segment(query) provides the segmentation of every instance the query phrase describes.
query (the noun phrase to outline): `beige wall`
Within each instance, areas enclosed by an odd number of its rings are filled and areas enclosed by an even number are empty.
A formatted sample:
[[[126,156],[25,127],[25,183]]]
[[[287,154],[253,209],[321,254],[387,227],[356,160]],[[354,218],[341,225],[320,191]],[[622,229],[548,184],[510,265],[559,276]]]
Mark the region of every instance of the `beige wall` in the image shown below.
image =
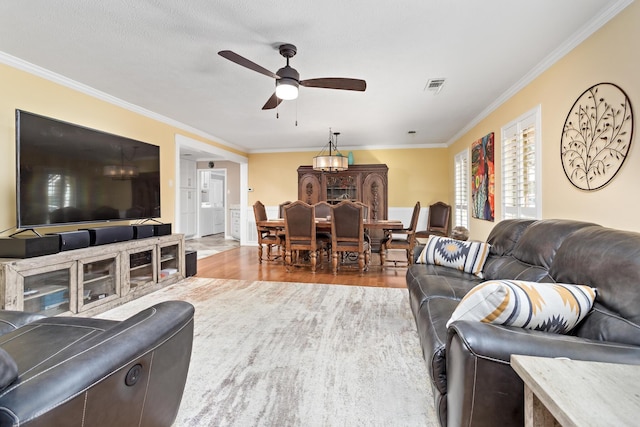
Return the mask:
[[[2,153],[0,160],[0,228],[4,230],[16,226],[15,177],[15,110],[19,109],[142,141],[160,146],[161,164],[161,181],[162,221],[174,223],[175,201],[175,190],[171,183],[176,186],[175,169],[175,134],[179,133],[209,144],[225,149],[226,147],[198,136],[87,95],[6,65],[0,63],[0,146]],[[227,150],[239,154],[243,154],[233,150]]]
[[[388,178],[388,206],[393,207],[413,207],[418,200],[424,207],[439,200],[450,203],[449,181],[453,164],[448,158],[448,150],[444,148],[430,148],[432,149],[362,150],[353,151],[355,164],[385,164],[389,167]],[[249,194],[249,205],[260,199],[265,205],[276,206],[284,200],[297,200],[297,168],[302,165],[310,165],[317,152],[294,152],[296,153],[258,154],[249,154],[249,185],[254,191]]]
[[[542,218],[565,218],[595,222],[605,226],[640,231],[639,211],[640,207],[640,198],[635,196],[640,180],[640,150],[636,131],[627,159],[614,179],[604,189],[589,192],[578,190],[565,178],[560,159],[560,140],[565,119],[575,100],[589,87],[600,82],[609,82],[617,84],[627,93],[635,110],[636,124],[640,118],[640,51],[636,46],[640,36],[640,3],[634,2],[602,28],[564,57],[453,144],[450,148],[450,163],[455,154],[470,146],[472,142],[491,132],[495,132],[496,144],[496,222],[501,219],[500,130],[503,125],[541,104],[542,122]],[[470,229],[472,238],[483,239],[488,235],[494,223],[471,218]]]

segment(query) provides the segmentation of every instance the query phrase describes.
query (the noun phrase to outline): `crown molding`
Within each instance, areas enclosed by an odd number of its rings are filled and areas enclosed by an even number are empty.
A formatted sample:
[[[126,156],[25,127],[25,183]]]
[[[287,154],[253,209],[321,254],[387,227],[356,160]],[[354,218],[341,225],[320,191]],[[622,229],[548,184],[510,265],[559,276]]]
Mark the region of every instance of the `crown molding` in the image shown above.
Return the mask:
[[[56,73],[8,54],[4,52],[0,52],[0,62],[12,67],[60,85],[130,111],[193,134],[236,150],[246,153],[248,152],[247,148],[236,145],[175,120],[133,104],[84,84],[78,82]]]
[[[338,151],[342,152],[355,151],[370,151],[394,149],[423,149],[444,148],[448,148],[448,144],[440,143],[438,144],[412,144],[377,145],[357,146],[340,146]],[[293,149],[289,148],[275,149],[257,149],[248,151],[251,154],[285,153],[298,152],[318,152],[321,147],[315,147],[311,148],[307,147],[308,148],[297,148]]]

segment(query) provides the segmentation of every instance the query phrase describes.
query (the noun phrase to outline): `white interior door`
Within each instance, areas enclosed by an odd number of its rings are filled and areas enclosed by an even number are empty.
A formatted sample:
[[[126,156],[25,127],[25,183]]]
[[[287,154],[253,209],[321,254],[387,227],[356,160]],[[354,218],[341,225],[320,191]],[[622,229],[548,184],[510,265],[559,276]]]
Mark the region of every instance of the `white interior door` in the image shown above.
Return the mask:
[[[225,178],[224,171],[201,170],[199,178],[200,184],[200,199],[199,222],[199,235],[204,236],[214,234],[223,233],[225,229]]]
[[[225,229],[225,199],[224,195],[225,181],[225,177],[221,175],[212,175],[211,184],[211,191],[213,210],[213,234],[223,233]]]

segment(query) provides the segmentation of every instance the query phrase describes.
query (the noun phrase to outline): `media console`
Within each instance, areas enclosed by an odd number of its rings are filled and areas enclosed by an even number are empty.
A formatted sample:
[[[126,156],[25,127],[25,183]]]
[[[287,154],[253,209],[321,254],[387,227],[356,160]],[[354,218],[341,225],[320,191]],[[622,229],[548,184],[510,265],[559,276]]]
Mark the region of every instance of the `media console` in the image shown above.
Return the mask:
[[[155,236],[171,235],[171,223],[160,223],[158,224],[141,224],[108,226],[91,228],[47,234],[42,236],[33,229],[27,229],[19,231],[8,237],[0,237],[0,258],[29,258],[58,253],[58,252],[78,249],[90,246],[96,246],[136,239],[143,239]],[[14,237],[26,231],[32,231],[36,235]]]
[[[185,277],[184,234],[169,234],[65,251],[58,253],[22,259],[10,258],[0,258],[0,302],[3,309],[41,313],[49,316],[62,314],[67,315],[92,316],[181,280]]]

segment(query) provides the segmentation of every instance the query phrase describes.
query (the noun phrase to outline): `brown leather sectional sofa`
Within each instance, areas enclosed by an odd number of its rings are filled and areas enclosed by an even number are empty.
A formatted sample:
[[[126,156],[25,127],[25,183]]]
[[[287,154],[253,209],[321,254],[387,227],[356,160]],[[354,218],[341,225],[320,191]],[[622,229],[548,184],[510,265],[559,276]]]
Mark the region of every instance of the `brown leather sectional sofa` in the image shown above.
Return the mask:
[[[26,313],[0,310],[0,426],[170,426],[176,418],[185,385],[192,350],[194,309],[191,304],[180,301],[171,301],[155,305],[121,322],[101,319],[74,317],[45,317]]]
[[[422,264],[412,264],[408,269],[406,277],[410,301],[442,426],[524,426],[524,384],[510,366],[510,355],[515,354],[632,364],[640,364],[640,233],[612,229],[589,223],[567,220],[505,220],[495,226],[487,240],[491,245],[491,251],[483,270],[484,279],[451,268]],[[446,324],[458,303],[467,292],[480,282],[493,279],[513,279],[530,281],[586,284],[598,289],[594,308],[581,323],[567,335],[468,321],[455,321],[447,329]],[[419,256],[422,248],[416,248],[415,257]]]

